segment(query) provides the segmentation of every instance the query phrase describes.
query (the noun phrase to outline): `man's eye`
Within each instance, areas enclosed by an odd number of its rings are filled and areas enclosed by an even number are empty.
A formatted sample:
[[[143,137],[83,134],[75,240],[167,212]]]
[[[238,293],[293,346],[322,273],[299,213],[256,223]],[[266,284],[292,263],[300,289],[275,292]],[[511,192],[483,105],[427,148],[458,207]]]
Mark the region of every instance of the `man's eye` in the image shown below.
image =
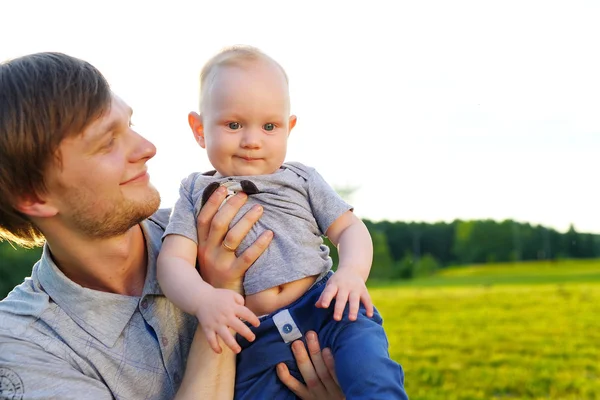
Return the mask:
[[[275,126],[275,125],[271,123],[266,123],[268,124],[263,125],[263,129],[267,131],[271,131],[274,130]]]
[[[112,149],[113,146],[115,142],[115,137],[113,136],[112,135],[111,139],[104,144],[103,149],[108,150]]]
[[[240,129],[241,125],[239,123],[235,122],[230,122],[229,124],[228,122],[228,127],[233,130],[235,130]]]

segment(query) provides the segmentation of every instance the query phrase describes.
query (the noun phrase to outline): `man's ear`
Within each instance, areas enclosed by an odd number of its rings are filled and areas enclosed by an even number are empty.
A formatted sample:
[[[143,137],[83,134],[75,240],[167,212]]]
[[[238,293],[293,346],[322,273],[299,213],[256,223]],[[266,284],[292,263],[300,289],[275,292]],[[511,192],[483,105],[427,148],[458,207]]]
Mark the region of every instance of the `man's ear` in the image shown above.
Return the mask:
[[[41,198],[36,195],[27,195],[20,198],[15,206],[16,209],[23,214],[29,217],[34,217],[43,218],[52,217],[58,214],[58,209],[48,202]]]
[[[291,115],[289,118],[289,124],[288,137],[291,132],[291,131],[295,126],[297,121],[297,117],[295,115]]]
[[[204,129],[203,125],[202,116],[195,112],[190,112],[188,115],[188,122],[193,134],[195,139],[199,145],[203,148],[205,148],[205,144]]]

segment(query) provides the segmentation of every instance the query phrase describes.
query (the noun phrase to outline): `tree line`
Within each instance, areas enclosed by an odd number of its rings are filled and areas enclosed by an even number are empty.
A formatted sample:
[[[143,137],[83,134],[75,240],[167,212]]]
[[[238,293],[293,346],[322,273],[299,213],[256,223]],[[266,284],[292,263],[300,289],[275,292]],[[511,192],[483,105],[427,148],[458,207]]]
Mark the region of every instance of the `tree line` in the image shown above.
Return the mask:
[[[373,238],[374,248],[374,261],[371,277],[382,279],[407,279],[430,274],[441,268],[456,265],[482,264],[496,262],[512,262],[538,260],[552,260],[572,258],[600,258],[600,235],[577,232],[572,225],[565,234],[543,226],[509,220],[502,221],[486,220],[442,222],[437,223],[395,222],[386,221],[372,222],[367,220],[365,222]]]
[[[493,262],[512,262],[532,260],[552,260],[568,258],[600,258],[600,235],[578,232],[572,227],[564,233],[542,226],[508,220],[500,222],[488,220],[441,222],[435,223],[372,221],[364,220],[373,238],[374,256],[371,278],[384,280],[399,279],[409,279],[434,273],[438,269],[454,265],[483,264]],[[14,286],[30,275],[32,266],[40,257],[41,249],[23,249],[6,242],[0,242],[0,299],[4,297]],[[330,242],[325,241],[331,248],[332,258],[337,266],[337,252]]]

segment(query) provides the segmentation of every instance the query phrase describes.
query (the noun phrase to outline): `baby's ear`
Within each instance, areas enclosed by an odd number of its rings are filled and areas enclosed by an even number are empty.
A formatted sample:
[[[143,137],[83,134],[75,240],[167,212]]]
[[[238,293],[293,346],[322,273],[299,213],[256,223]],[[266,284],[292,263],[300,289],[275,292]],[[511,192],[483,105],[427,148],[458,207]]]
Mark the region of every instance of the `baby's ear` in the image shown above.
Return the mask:
[[[297,117],[295,115],[291,115],[289,118],[289,130],[288,135],[295,126],[297,121]]]
[[[193,134],[195,139],[199,145],[203,148],[205,148],[205,142],[203,125],[202,116],[195,112],[190,112],[188,115],[188,122]]]

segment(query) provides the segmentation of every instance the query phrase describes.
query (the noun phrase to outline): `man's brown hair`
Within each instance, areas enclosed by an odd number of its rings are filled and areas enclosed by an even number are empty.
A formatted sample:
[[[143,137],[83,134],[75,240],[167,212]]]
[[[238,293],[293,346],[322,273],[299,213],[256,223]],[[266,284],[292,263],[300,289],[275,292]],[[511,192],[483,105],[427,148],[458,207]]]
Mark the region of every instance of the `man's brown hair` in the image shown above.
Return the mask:
[[[67,137],[81,134],[86,127],[109,109],[111,102],[111,92],[107,81],[97,69],[85,61],[60,53],[37,53],[1,63],[0,68],[0,240],[10,240],[22,246],[40,245],[45,241],[42,232],[24,215],[15,208],[19,200],[35,198],[46,192],[45,175],[48,167],[60,160],[58,150],[60,143]]]

